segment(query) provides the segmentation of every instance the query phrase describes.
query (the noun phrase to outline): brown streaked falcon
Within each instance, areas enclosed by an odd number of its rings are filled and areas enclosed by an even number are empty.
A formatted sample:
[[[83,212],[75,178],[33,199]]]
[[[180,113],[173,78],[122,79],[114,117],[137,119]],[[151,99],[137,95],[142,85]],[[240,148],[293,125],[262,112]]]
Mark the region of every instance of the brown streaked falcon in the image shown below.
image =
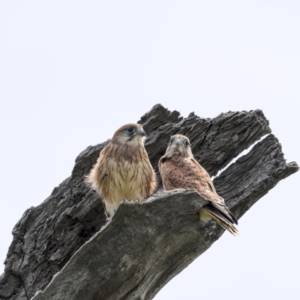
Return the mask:
[[[224,228],[234,235],[238,235],[238,231],[234,224],[237,224],[237,220],[228,209],[223,198],[218,195],[211,179],[206,170],[194,159],[191,148],[189,139],[183,135],[178,134],[171,137],[165,155],[159,160],[159,170],[162,178],[163,184],[165,190],[172,190],[180,188],[193,189],[197,191],[205,200],[209,201],[209,204],[203,207],[200,211],[200,219],[203,221],[208,221],[212,219]]]
[[[97,191],[104,203],[107,216],[113,216],[120,203],[124,199],[141,202],[147,198],[155,191],[157,184],[156,176],[151,164],[144,146],[144,142],[146,134],[140,124],[131,123],[123,126],[117,130],[109,144],[103,148],[96,163],[86,177],[85,182],[92,188]]]

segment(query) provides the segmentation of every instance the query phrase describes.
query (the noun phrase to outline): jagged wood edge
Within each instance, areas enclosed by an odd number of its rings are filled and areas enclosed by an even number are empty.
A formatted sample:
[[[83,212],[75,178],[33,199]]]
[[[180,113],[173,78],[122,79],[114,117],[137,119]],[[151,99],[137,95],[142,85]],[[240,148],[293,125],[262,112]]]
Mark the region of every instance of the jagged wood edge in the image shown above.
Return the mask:
[[[88,190],[82,182],[83,177],[95,162],[100,151],[108,142],[93,147],[89,147],[78,156],[71,177],[65,180],[59,187],[55,188],[50,197],[37,207],[28,209],[13,230],[14,239],[9,249],[6,262],[5,273],[1,276],[0,299],[27,299],[33,296],[36,291],[45,287],[51,279],[66,263],[78,248],[96,232],[100,229],[105,222],[102,205],[96,194]],[[205,166],[212,175],[227,164],[238,154],[262,136],[270,131],[267,121],[261,111],[241,112],[223,114],[213,119],[203,119],[191,114],[186,118],[179,117],[179,112],[170,112],[161,105],[156,105],[151,111],[143,116],[140,121],[149,135],[146,145],[153,166],[157,167],[156,163],[164,151],[170,135],[179,132],[189,136],[193,145],[193,150],[197,159]]]
[[[37,295],[33,300],[58,300],[63,298],[82,299],[152,299],[155,295],[166,283],[206,250],[223,234],[224,230],[213,222],[202,224],[199,220],[198,211],[206,203],[196,192],[186,190],[168,193],[159,193],[148,202],[139,206],[128,203],[122,204],[114,218],[103,230],[81,248],[54,279],[44,292]],[[216,187],[229,199],[228,204],[239,218],[264,194],[273,187],[282,179],[298,170],[298,166],[294,163],[286,164],[279,144],[275,136],[271,135],[254,147],[250,153],[240,159],[221,174],[215,181]],[[231,189],[231,182],[235,187],[238,180],[240,185],[235,189]],[[248,173],[243,171],[248,167]]]

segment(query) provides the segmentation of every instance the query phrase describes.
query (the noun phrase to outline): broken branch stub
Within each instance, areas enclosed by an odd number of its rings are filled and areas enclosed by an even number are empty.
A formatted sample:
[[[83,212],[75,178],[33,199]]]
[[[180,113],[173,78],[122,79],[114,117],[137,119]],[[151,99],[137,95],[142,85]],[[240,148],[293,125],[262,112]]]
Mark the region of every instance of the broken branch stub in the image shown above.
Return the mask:
[[[105,225],[105,218],[101,201],[96,194],[85,186],[83,179],[95,162],[100,152],[107,142],[96,146],[89,147],[78,156],[71,176],[54,189],[50,197],[37,207],[28,209],[13,230],[13,241],[9,249],[5,265],[5,273],[1,276],[0,299],[31,299],[39,290],[43,290],[33,299],[84,299],[112,299],[152,299],[159,290],[171,279],[206,250],[221,236],[223,230],[213,222],[202,224],[196,212],[206,203],[196,192],[184,190],[168,193],[159,190],[145,203],[138,205],[126,202],[121,205],[110,223]],[[148,135],[146,146],[153,167],[157,170],[157,162],[164,152],[170,136],[176,133],[186,134],[190,139],[196,159],[207,169],[211,176],[216,174],[245,149],[271,131],[268,122],[261,111],[239,112],[230,112],[211,119],[204,119],[191,114],[186,118],[180,117],[178,112],[170,112],[161,105],[157,105],[139,120]],[[297,163],[286,164],[279,143],[272,134],[254,146],[248,154],[240,158],[223,172],[214,181],[218,193],[226,199],[226,203],[239,218],[259,199],[280,181],[298,170]]]

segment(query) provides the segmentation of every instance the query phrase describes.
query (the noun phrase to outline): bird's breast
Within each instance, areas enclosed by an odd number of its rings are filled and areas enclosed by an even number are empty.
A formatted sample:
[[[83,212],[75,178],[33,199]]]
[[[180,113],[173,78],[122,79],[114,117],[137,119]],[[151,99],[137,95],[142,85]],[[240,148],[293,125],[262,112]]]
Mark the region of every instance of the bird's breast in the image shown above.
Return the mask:
[[[152,174],[151,169],[143,160],[139,161],[127,159],[122,159],[110,158],[107,162],[107,172],[109,175],[105,181],[105,190],[109,192],[105,194],[107,199],[113,197],[116,201],[120,201],[124,198],[130,200],[138,200],[144,198],[145,190],[148,185],[148,179]]]

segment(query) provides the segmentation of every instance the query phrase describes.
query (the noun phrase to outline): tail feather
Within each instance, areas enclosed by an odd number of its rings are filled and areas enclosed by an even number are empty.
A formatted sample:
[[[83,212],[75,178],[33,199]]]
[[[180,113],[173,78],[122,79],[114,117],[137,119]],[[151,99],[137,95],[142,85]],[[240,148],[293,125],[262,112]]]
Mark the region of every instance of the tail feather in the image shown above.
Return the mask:
[[[237,220],[234,216],[230,211],[226,205],[221,205],[217,203],[211,203],[205,208],[211,212],[213,212],[219,216],[221,215],[227,220],[231,223],[236,224],[237,226],[238,222]]]
[[[225,229],[235,236],[238,236],[239,234],[238,230],[233,224],[233,223],[223,216],[223,214],[218,211],[206,206],[200,210],[200,219],[204,221],[207,221],[212,219]]]

